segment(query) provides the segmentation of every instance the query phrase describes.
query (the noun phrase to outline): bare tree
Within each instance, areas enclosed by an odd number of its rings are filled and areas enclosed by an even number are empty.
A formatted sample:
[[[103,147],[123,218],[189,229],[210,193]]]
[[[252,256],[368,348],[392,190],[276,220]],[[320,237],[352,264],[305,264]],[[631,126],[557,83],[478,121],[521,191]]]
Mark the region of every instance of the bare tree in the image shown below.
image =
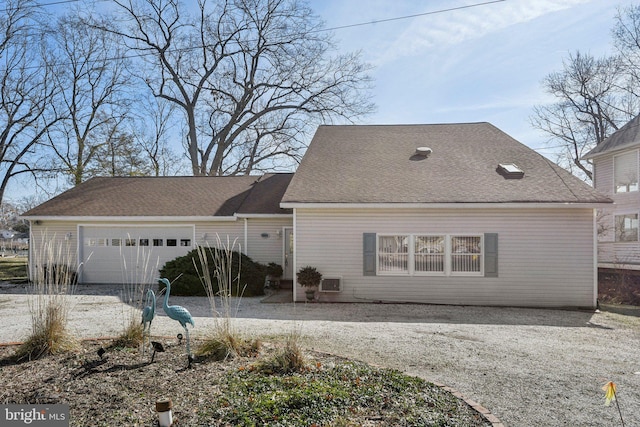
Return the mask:
[[[89,26],[75,13],[59,18],[51,30],[52,40],[50,52],[51,62],[56,64],[55,83],[60,89],[58,100],[58,108],[66,112],[66,118],[48,133],[50,145],[61,165],[60,169],[68,175],[72,185],[78,185],[84,180],[92,162],[103,147],[109,145],[109,141],[103,137],[114,132],[121,127],[127,116],[129,104],[127,90],[129,86],[123,56],[123,49],[118,46],[113,35],[95,29]]]
[[[266,169],[288,164],[299,157],[304,135],[318,123],[336,120],[354,120],[372,111],[373,106],[366,96],[369,85],[366,66],[361,63],[357,54],[333,55],[334,47],[331,35],[323,31],[321,23],[306,4],[299,0],[198,0],[195,14],[187,13],[185,6],[177,0],[113,0],[118,7],[119,20],[128,20],[130,25],[120,28],[104,25],[95,26],[122,36],[129,47],[138,51],[146,64],[145,82],[155,95],[176,105],[183,114],[186,125],[186,149],[193,175],[245,174],[257,169]]]
[[[559,162],[577,175],[592,179],[591,165],[581,159],[583,155],[633,117],[637,113],[638,101],[628,89],[628,81],[619,57],[615,56],[599,59],[577,52],[563,62],[564,70],[549,74],[543,81],[544,89],[558,101],[549,105],[536,106],[531,121],[533,126],[545,132],[550,137],[549,142],[553,145],[560,145],[562,149],[558,157]]]
[[[29,173],[36,177],[37,173],[50,169],[46,158],[39,156],[42,149],[41,142],[48,129],[62,117],[53,107],[52,100],[57,90],[53,82],[53,74],[49,63],[47,64],[39,47],[43,45],[44,33],[38,30],[42,27],[37,21],[38,5],[30,0],[9,0],[5,3],[4,12],[0,18],[0,202],[2,202],[9,183],[17,175]]]
[[[133,124],[131,131],[135,141],[145,154],[150,165],[151,174],[155,176],[162,176],[179,174],[183,169],[183,162],[180,158],[180,155],[173,152],[169,145],[169,140],[176,135],[175,124],[172,119],[177,106],[160,98],[151,97],[151,99],[144,99],[140,104],[140,112]]]

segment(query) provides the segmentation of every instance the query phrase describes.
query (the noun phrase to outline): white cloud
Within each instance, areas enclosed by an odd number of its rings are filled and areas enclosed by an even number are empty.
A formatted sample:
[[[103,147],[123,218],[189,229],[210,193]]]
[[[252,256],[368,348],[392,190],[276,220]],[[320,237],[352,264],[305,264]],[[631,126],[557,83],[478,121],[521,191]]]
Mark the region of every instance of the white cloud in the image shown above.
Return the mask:
[[[446,49],[456,44],[466,41],[479,38],[511,26],[527,22],[547,14],[573,7],[580,4],[587,3],[591,0],[544,0],[526,1],[509,1],[414,18],[405,30],[401,31],[397,37],[388,40],[383,47],[371,55],[372,62],[379,66],[406,56],[415,56],[427,51],[435,49]],[[451,2],[437,3],[444,8],[452,7]],[[422,12],[434,11],[431,7]],[[403,28],[399,23],[395,28]],[[476,1],[465,4],[474,4]]]

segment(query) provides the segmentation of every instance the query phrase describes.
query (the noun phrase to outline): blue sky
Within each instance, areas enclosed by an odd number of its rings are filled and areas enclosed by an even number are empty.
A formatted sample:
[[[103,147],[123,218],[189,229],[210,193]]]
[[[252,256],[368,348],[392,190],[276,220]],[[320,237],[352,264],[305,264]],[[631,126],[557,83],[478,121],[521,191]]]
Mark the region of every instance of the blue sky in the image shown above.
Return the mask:
[[[577,50],[599,56],[612,52],[611,31],[617,9],[635,3],[629,0],[506,0],[501,2],[412,18],[335,30],[335,39],[341,51],[361,50],[365,61],[374,66],[371,74],[374,80],[373,99],[379,110],[362,122],[380,124],[415,123],[490,122],[524,144],[555,161],[554,149],[550,147],[544,134],[532,128],[529,121],[534,106],[554,101],[543,90],[541,81],[549,73],[562,70],[562,61]],[[327,28],[332,28],[473,5],[490,0],[310,0],[311,7],[325,21]],[[33,186],[17,179],[9,187],[8,197],[16,201],[25,196],[25,189]]]
[[[533,106],[554,101],[544,91],[540,82],[549,73],[562,70],[562,61],[577,50],[599,56],[613,52],[611,32],[618,7],[632,5],[633,1],[599,0],[507,0],[503,2],[407,19],[335,30],[340,49],[347,51],[362,50],[364,60],[375,66],[372,75],[375,81],[374,100],[378,106],[378,112],[366,119],[366,123],[440,123],[488,121],[520,141],[553,159],[554,155],[545,135],[531,127],[529,119],[533,112]],[[487,0],[314,0],[310,4],[330,28],[477,4]]]

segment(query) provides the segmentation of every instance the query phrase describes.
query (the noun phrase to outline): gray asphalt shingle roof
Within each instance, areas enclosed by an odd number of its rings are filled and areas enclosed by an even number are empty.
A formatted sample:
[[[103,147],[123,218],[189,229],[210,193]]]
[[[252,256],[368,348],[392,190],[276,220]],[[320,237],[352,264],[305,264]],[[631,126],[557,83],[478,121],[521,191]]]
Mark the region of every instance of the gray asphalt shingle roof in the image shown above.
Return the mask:
[[[586,154],[582,158],[586,160],[605,154],[625,149],[640,144],[640,114],[626,124],[603,141]]]
[[[76,217],[155,216],[164,217],[187,216],[231,216],[237,213],[246,214],[286,214],[292,211],[278,207],[280,200],[293,174],[267,174],[263,176],[202,177],[105,177],[93,178],[63,193],[25,213],[23,217],[50,216],[71,216]]]
[[[283,198],[283,203],[495,203],[518,202],[567,203],[609,203],[611,200],[555,164],[488,123],[469,123],[465,124],[404,125],[344,125],[319,127]],[[513,163],[524,171],[522,179],[507,179],[496,171],[500,163]],[[429,158],[420,158],[414,155],[416,147],[429,146],[433,151]]]

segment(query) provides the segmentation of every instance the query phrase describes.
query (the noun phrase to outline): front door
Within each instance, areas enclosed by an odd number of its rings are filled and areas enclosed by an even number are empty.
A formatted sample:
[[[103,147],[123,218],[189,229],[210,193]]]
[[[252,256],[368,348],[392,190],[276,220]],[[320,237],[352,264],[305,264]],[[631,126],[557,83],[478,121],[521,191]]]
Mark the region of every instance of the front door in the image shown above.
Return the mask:
[[[294,253],[294,239],[293,228],[285,228],[284,231],[284,275],[283,279],[288,280],[293,280],[293,269],[294,259],[293,255]]]

